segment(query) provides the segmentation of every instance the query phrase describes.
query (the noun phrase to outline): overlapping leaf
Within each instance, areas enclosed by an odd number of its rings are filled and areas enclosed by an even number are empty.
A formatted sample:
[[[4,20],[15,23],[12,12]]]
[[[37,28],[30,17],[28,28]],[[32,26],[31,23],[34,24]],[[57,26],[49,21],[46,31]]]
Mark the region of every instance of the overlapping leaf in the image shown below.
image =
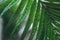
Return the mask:
[[[60,38],[60,2],[59,4],[60,0],[43,0],[45,1],[39,0],[8,0],[10,1],[7,0],[0,3],[0,17],[3,17],[4,18],[4,22],[3,33],[3,37],[4,39],[2,40],[9,40],[7,39],[14,40],[18,40],[14,38],[17,38],[15,37],[17,34],[20,28],[22,22],[23,22],[27,15],[29,15],[28,20],[26,24],[25,28],[21,37],[21,40],[25,40],[24,39],[26,35],[29,30],[31,24],[33,23],[32,29],[30,35],[29,40],[33,40],[35,33],[36,35],[36,36],[35,40],[60,40],[59,36]]]

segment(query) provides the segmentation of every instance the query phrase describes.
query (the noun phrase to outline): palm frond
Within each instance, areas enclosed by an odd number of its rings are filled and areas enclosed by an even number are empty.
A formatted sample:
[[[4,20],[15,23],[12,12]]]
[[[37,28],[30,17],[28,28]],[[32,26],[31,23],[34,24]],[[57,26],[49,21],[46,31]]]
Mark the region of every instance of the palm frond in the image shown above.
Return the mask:
[[[28,20],[26,24],[25,28],[21,37],[21,40],[24,40],[25,36],[26,36],[31,24],[33,24],[32,27],[32,29],[28,40],[33,40],[34,36],[36,35],[36,36],[35,40],[60,40],[59,36],[60,38],[60,2],[59,4],[60,0],[56,1],[58,0],[43,0],[45,1],[39,0],[4,0],[6,1],[2,1],[0,4],[0,19],[2,17],[4,22],[3,26],[4,24],[3,29],[3,40],[17,40],[17,35],[21,27],[21,25],[24,20],[27,16],[28,15],[29,15],[28,18]]]

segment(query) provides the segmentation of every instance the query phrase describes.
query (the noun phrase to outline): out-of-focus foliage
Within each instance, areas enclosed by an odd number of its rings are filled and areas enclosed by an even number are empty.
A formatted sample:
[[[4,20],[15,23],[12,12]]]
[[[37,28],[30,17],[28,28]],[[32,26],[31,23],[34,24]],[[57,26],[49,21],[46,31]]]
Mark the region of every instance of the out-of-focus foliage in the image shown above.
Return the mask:
[[[4,0],[0,2],[0,17],[2,17],[4,22],[3,26],[4,24],[3,29],[3,40],[17,40],[17,35],[21,26],[22,23],[28,14],[29,14],[27,23],[26,24],[24,31],[21,37],[21,40],[25,40],[24,39],[28,31],[28,29],[29,29],[31,24],[33,23],[32,29],[29,37],[29,40],[33,40],[35,33],[36,35],[36,36],[35,40],[60,40],[60,2],[59,4],[60,0],[43,0],[45,1],[39,0]]]

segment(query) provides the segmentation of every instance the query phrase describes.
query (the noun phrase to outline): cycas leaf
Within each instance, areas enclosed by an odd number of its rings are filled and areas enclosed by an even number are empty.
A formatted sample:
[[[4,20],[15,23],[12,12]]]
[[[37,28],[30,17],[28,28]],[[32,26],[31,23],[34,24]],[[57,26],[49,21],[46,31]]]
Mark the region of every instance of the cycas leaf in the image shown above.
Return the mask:
[[[11,0],[8,1],[6,0],[3,1],[3,0],[0,2],[0,7],[3,8],[7,6],[11,1]],[[4,4],[4,5],[3,6],[3,4]]]
[[[45,1],[56,2],[60,2],[60,0],[56,1],[58,0],[47,0]]]
[[[54,8],[60,8],[60,3],[58,2],[52,2],[52,3],[48,1],[47,2],[43,1],[41,1],[42,3],[49,7]]]
[[[50,20],[47,14],[45,14],[44,26],[45,33],[44,36],[44,40],[49,40],[49,26]],[[47,13],[46,11],[45,13]],[[49,20],[49,21],[48,22],[48,20]]]
[[[11,30],[13,27],[10,27],[8,29],[6,29],[6,26],[8,22],[10,17],[11,17],[12,13],[14,13],[16,11],[16,8],[17,8],[17,3],[20,2],[17,0],[16,2],[14,1],[10,3],[13,3],[13,4],[11,4],[11,5],[7,6],[8,8],[6,8],[6,10],[4,11],[3,18],[4,18],[4,27],[3,27],[3,34],[4,36],[3,36],[3,39],[5,37],[6,40],[7,40],[6,38],[8,38],[9,35],[11,31]],[[14,3],[13,2],[14,2]],[[11,7],[10,6],[11,6]],[[10,8],[9,7],[10,7]],[[15,8],[15,9],[14,8]],[[13,10],[14,10],[14,11]],[[13,26],[13,25],[12,25]],[[6,30],[5,29],[6,29]],[[3,40],[4,40],[4,39]]]
[[[27,32],[30,26],[33,22],[34,18],[36,12],[37,6],[36,0],[32,3],[32,4],[30,12],[27,23],[23,33],[22,36],[21,40],[23,40],[23,39],[26,35]]]
[[[44,27],[44,23],[45,11],[44,6],[40,5],[42,6],[41,12],[40,21],[38,30],[37,35],[37,36],[36,40],[39,40],[41,37],[41,40],[44,40],[42,39],[43,35],[42,37],[43,32],[42,34]]]
[[[21,1],[21,3],[20,2],[17,9],[16,12],[14,12],[10,18],[6,26],[6,29],[8,29],[9,26],[15,22],[16,25],[16,20],[19,20],[19,19],[17,19],[19,14],[20,15],[21,13],[24,10],[25,5],[27,4],[28,1],[25,1],[23,0]],[[23,3],[24,3],[24,4]],[[23,5],[22,4],[23,4]],[[17,14],[18,13],[18,14]]]
[[[25,28],[21,37],[21,40],[25,40],[24,39],[29,29],[31,24],[33,23],[32,29],[29,37],[29,40],[33,40],[35,34],[37,33],[35,40],[60,40],[59,38],[60,32],[60,10],[59,12],[60,8],[60,3],[59,2],[60,0],[56,1],[58,0],[44,0],[46,1],[38,0],[8,0],[10,1],[6,0],[8,1],[4,1],[0,3],[0,10],[1,8],[0,13],[0,17],[3,17],[4,21],[3,34],[4,37],[6,37],[2,40],[8,40],[8,39],[12,40],[16,40],[16,37],[18,36],[16,36],[20,28],[22,23],[26,17],[28,15],[29,15],[28,18],[28,20],[26,24]]]
[[[56,16],[59,17],[60,15],[60,11],[58,10],[52,9],[48,7],[49,12],[50,12]]]
[[[60,18],[59,14],[60,12],[56,10],[48,8],[48,16],[49,14],[52,19],[60,22],[60,19],[59,16]],[[56,15],[56,13],[57,13],[57,14]]]
[[[20,17],[19,15],[17,22],[16,20],[16,24],[11,34],[11,37],[13,35],[15,31],[20,29],[20,26],[23,21],[29,13],[30,11],[30,10],[33,0],[29,0],[25,10],[24,11]]]
[[[33,24],[32,29],[29,40],[33,40],[33,38],[37,30],[38,25],[40,17],[40,1],[37,1],[39,2],[35,4],[37,4],[37,8],[34,20]],[[35,1],[36,1],[37,0],[35,0]]]
[[[14,0],[11,1],[12,0],[10,0],[8,1],[7,1],[3,4],[0,5],[1,9],[2,13],[1,11],[0,17],[1,16],[9,9],[15,4],[16,4]]]
[[[12,20],[15,21],[17,20],[15,20],[20,13],[23,9],[23,6],[24,8],[26,1],[25,4],[23,0],[20,5],[20,2],[19,5],[16,11],[16,12],[13,13],[9,20],[7,26],[6,24],[7,29],[9,25],[10,27],[11,23],[13,23]],[[21,4],[24,3],[23,5]],[[19,11],[19,9],[20,9],[20,10]],[[18,13],[18,14],[17,15],[17,13]]]

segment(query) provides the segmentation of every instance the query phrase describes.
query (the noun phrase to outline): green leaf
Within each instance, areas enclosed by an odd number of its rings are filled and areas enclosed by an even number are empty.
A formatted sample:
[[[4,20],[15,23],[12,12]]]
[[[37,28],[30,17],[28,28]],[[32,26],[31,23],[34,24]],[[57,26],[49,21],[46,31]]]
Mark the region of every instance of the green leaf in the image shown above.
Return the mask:
[[[28,18],[25,28],[21,37],[21,40],[25,40],[24,39],[27,34],[27,32],[28,32],[31,25],[32,24],[33,24],[32,27],[32,29],[28,40],[33,40],[33,39],[36,33],[36,37],[35,40],[60,40],[59,38],[60,36],[60,10],[59,12],[60,8],[60,3],[59,2],[60,0],[43,0],[45,1],[41,0],[6,0],[1,2],[0,3],[0,18],[3,17],[4,24],[3,31],[3,40],[17,40],[17,35],[20,29],[22,23],[28,15]]]
[[[18,15],[22,14],[20,13],[24,10],[25,4],[26,6],[28,1],[26,1],[22,0],[17,9],[16,12],[13,13],[8,22],[6,26],[6,29],[13,23],[17,20],[18,20],[17,17],[18,19]],[[22,6],[22,4],[23,4],[23,5]],[[18,13],[18,14],[17,15],[17,13]],[[15,24],[16,24],[16,23],[15,22]]]
[[[35,16],[35,17],[32,28],[32,32],[31,32],[29,40],[33,40],[33,38],[37,30],[38,25],[40,18],[40,1],[38,1],[37,10]]]
[[[45,1],[56,2],[60,2],[60,0],[56,1],[58,0],[47,0]]]
[[[35,14],[37,9],[37,5],[36,0],[35,0],[32,5],[31,8],[28,20],[26,26],[22,35],[21,40],[24,40],[22,39],[26,36],[26,32],[27,33],[30,26],[33,22]]]
[[[25,10],[21,16],[17,19],[16,24],[14,28],[11,33],[11,37],[16,31],[17,30],[19,30],[21,28],[19,27],[28,14],[29,14],[31,6],[34,0],[29,0]]]
[[[41,9],[40,23],[39,23],[38,32],[37,32],[36,40],[43,40],[42,38],[44,37],[43,31],[44,32],[44,19],[45,19],[45,10],[44,7],[42,6],[42,9]],[[42,35],[43,34],[43,35]]]
[[[7,5],[9,6],[6,6],[2,12],[1,11],[0,17],[9,9],[19,1],[17,0],[18,1],[12,0],[14,1],[10,1],[12,2]]]
[[[49,2],[41,1],[43,5],[44,3],[44,5],[49,7],[52,8],[60,8],[60,3],[58,2]]]

